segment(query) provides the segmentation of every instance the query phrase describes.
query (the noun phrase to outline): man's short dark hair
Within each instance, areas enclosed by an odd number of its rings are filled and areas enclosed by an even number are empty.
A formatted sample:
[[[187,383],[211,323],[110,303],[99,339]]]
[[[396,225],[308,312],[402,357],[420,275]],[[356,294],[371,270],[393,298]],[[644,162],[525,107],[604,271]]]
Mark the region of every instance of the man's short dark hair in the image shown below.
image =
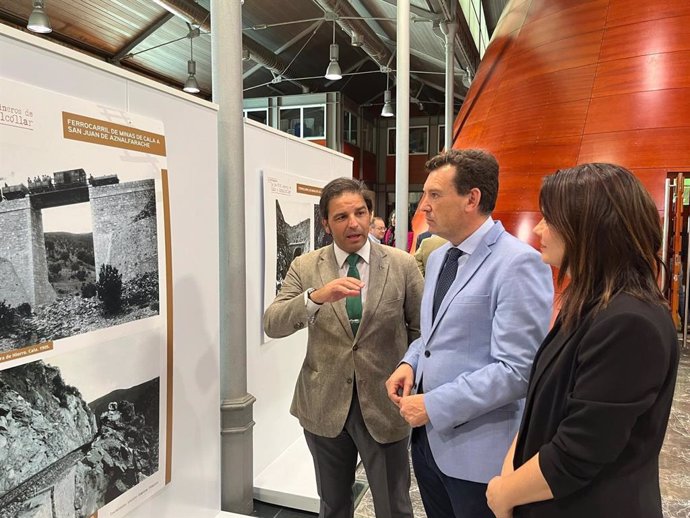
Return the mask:
[[[383,218],[379,216],[373,216],[370,223],[370,227],[372,227],[373,228],[377,221],[377,220],[382,222],[385,228],[385,222]]]
[[[493,155],[484,150],[470,149],[461,150],[457,149],[451,149],[433,157],[425,164],[426,172],[430,173],[444,166],[449,165],[453,166],[455,170],[453,182],[458,194],[465,195],[469,193],[471,189],[476,188],[480,190],[481,194],[479,209],[483,214],[491,214],[495,207],[498,193],[498,180],[499,166],[497,161]]]
[[[363,198],[366,204],[368,211],[371,212],[373,205],[372,201],[368,195],[366,189],[364,182],[345,177],[341,177],[333,180],[326,185],[322,190],[319,204],[320,214],[323,219],[328,219],[328,207],[331,200],[346,193],[351,193],[360,194]]]

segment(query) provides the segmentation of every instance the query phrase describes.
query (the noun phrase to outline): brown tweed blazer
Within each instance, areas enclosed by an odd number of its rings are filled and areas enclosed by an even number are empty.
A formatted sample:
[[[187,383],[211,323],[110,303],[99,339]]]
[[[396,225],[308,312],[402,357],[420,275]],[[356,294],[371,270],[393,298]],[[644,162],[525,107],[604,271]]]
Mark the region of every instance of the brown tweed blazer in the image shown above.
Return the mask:
[[[371,243],[368,290],[357,335],[353,336],[345,308],[345,299],[323,305],[313,320],[309,321],[303,295],[308,288],[318,288],[339,277],[333,245],[328,246],[298,257],[292,262],[279,294],[264,314],[264,328],[267,335],[274,338],[284,337],[304,328],[308,329],[307,352],[296,385],[291,411],[307,431],[325,437],[335,437],[342,431],[352,399],[354,379],[365,424],[372,437],[381,444],[401,440],[409,434],[409,428],[387,396],[385,381],[395,369],[410,343],[419,336],[419,319],[423,279],[412,256],[395,248]]]

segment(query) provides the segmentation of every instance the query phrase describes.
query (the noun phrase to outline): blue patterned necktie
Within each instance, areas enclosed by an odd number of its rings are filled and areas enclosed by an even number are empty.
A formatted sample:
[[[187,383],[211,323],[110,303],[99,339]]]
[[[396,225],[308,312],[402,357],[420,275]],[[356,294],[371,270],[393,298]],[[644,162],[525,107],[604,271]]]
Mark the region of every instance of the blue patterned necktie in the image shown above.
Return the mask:
[[[354,336],[356,335],[362,315],[362,304],[361,293],[356,296],[348,297],[346,299],[346,309],[352,330]],[[348,256],[347,261],[349,268],[346,276],[361,279],[357,268],[357,264],[359,259],[359,254],[353,253]]]
[[[457,248],[451,247],[447,252],[446,257],[437,281],[434,295],[432,317],[432,322],[434,321],[438,310],[445,296],[455,279],[458,267],[458,260],[463,254],[463,252]]]

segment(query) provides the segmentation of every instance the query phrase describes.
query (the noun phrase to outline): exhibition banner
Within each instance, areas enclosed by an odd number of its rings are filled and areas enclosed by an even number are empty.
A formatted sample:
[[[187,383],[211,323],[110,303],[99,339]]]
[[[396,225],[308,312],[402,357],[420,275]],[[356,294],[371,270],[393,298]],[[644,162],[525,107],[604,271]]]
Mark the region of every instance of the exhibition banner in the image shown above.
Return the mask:
[[[73,517],[120,517],[170,482],[172,378],[170,259],[165,135],[162,123],[145,117],[5,79],[0,79],[0,448],[3,454],[0,475],[0,518],[20,516]]]
[[[270,305],[279,291],[292,260],[298,256],[331,243],[331,236],[325,232],[319,210],[319,201],[322,188],[328,183],[321,180],[301,177],[287,173],[274,171],[263,171],[263,177],[265,274],[264,283],[264,310]]]

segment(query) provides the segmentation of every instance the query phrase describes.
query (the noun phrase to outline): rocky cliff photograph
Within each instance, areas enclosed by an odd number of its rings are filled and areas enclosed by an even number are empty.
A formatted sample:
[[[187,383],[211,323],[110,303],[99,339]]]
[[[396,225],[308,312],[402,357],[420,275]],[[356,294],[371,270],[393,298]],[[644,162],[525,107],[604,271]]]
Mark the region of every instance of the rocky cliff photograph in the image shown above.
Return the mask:
[[[0,352],[109,327],[159,314],[158,228],[154,179],[121,182],[116,174],[93,176],[82,168],[31,177],[20,183],[0,188]]]
[[[295,258],[311,250],[311,213],[303,218],[303,212],[310,207],[303,203],[291,202],[275,200],[276,208],[276,294],[279,292],[290,265]]]
[[[0,518],[93,518],[120,518],[171,481],[166,459],[170,453],[172,416],[166,412],[173,399],[167,368],[172,360],[172,342],[168,339],[167,278],[170,265],[162,251],[166,250],[167,164],[164,129],[162,121],[35,86],[0,78],[3,103],[27,110],[35,123],[30,130],[0,124],[0,371]],[[129,134],[127,143],[110,137]],[[84,128],[101,128],[87,136]]]
[[[331,244],[333,240],[331,234],[327,233],[323,225],[320,210],[319,204],[315,204],[314,207],[314,249],[318,249]]]
[[[84,359],[68,358],[64,360],[40,360],[0,371],[0,463],[0,518],[11,518],[29,516],[55,518],[86,518],[159,470],[159,422],[160,380],[158,376],[133,385],[128,385],[136,378],[125,374],[118,389],[112,372],[105,374],[103,382],[91,382],[95,376],[74,374]],[[112,360],[112,351],[104,351],[103,361],[94,365],[103,367]],[[68,376],[91,384],[83,387],[73,385]],[[89,398],[105,389],[109,391],[95,398]]]

